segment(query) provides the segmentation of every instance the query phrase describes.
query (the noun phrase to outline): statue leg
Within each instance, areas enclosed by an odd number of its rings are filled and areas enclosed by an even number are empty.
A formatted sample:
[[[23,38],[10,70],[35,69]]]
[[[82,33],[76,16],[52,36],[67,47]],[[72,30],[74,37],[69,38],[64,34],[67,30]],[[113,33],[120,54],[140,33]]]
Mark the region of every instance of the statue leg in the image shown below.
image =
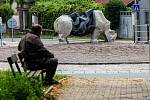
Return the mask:
[[[98,43],[98,38],[100,35],[100,31],[99,33],[98,29],[95,29],[91,37],[91,42],[94,43]]]
[[[108,42],[108,40],[104,32],[103,35],[105,42]]]
[[[64,42],[63,37],[62,39],[62,34],[59,34],[59,43]]]
[[[68,38],[66,37],[65,39],[67,44],[69,44]]]
[[[110,42],[111,40],[111,39],[110,35],[109,30],[105,30],[105,38],[106,36],[105,40],[106,42]]]

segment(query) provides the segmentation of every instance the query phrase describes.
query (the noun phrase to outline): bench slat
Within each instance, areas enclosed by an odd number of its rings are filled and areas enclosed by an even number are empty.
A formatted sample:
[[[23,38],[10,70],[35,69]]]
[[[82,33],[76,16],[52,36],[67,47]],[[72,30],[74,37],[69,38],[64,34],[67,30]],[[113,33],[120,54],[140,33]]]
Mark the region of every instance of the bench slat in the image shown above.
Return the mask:
[[[29,71],[28,76],[29,77],[33,77],[36,72],[37,71]]]
[[[37,72],[33,75],[35,76],[39,76],[42,72],[42,70],[40,70],[36,71]]]

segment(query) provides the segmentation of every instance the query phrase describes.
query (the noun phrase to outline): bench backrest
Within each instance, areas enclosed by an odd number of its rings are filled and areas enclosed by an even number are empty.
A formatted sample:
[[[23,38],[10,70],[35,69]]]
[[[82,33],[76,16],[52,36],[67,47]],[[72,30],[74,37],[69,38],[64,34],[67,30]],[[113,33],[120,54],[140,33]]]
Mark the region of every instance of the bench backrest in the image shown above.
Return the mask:
[[[23,71],[28,73],[26,74],[30,77],[38,76],[41,72],[45,72],[41,70],[32,71],[27,69],[27,65],[26,64],[25,59],[22,53],[20,53],[22,52],[18,53],[18,56],[21,63],[21,67],[25,70]],[[42,75],[42,80],[43,78],[43,73]]]
[[[27,71],[27,67],[25,62],[25,58],[24,58],[22,53],[18,53],[19,61],[20,59],[21,66],[24,70],[26,72]]]
[[[41,73],[42,77],[42,81],[43,79],[43,72],[44,74],[45,70],[39,70],[33,71],[29,70],[27,71],[26,67],[26,63],[24,62],[24,58],[22,54],[23,53],[18,53],[18,57],[17,59],[17,55],[15,54],[14,54],[10,57],[7,58],[9,64],[14,77],[16,77],[16,74],[15,69],[17,69],[17,70],[20,74],[21,75],[22,75],[20,67],[21,69],[21,67],[24,69],[24,73],[25,71],[28,77],[32,77],[39,76]],[[19,66],[18,63],[18,59],[19,57],[20,63],[21,61],[21,66]]]
[[[17,62],[18,62],[18,59],[16,54],[11,55],[13,56],[7,58],[9,64],[14,77],[16,76],[15,69],[17,69],[17,70],[21,75],[21,71],[19,66]]]

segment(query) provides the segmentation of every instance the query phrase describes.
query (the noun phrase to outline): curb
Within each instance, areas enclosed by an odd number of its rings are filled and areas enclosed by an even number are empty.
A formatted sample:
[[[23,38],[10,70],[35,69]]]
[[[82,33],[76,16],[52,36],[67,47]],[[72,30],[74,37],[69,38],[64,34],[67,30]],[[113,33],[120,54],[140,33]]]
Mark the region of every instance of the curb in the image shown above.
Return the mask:
[[[73,65],[109,65],[122,64],[149,64],[150,62],[146,61],[144,62],[109,62],[111,63],[107,62],[95,63],[58,63],[60,64]]]
[[[45,96],[51,91],[54,86],[52,85],[47,89],[48,90],[44,92],[44,96]],[[68,78],[64,78],[58,81],[59,83],[58,84],[62,83],[60,82],[66,79]],[[55,85],[55,84],[54,83],[54,85]]]
[[[73,63],[58,63],[58,64],[71,65],[109,65],[122,64],[150,64],[150,62],[148,61],[145,61],[141,62],[107,62],[93,63],[77,63],[79,62],[75,63],[77,62]],[[1,62],[6,63],[9,61],[4,60],[0,60],[0,64]],[[20,62],[20,61],[19,60],[19,62]]]

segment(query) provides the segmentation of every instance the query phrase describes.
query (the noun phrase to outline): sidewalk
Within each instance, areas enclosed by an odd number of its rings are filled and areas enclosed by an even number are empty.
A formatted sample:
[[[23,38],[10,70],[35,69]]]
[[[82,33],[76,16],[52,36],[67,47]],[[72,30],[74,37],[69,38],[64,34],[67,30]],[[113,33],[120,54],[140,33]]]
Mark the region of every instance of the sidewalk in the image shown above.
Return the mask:
[[[150,78],[150,71],[149,64],[117,64],[101,65],[69,65],[59,64],[57,69],[56,74],[59,74],[64,75],[71,76],[79,78]],[[8,63],[6,62],[0,62],[0,70],[6,71],[11,70]]]
[[[57,100],[149,100],[150,98],[150,80],[148,79],[111,79],[97,78],[89,79],[91,78],[85,79],[70,78],[62,81],[61,80],[61,84],[57,85],[54,85],[50,94],[54,96],[56,99]]]

